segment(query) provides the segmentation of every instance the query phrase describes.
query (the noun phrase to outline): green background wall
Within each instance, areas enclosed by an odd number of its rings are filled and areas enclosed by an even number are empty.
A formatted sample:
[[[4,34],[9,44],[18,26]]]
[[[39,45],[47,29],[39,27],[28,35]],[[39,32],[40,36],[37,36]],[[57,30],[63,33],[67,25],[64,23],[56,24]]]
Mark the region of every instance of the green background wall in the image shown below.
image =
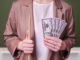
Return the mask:
[[[7,20],[10,9],[12,2],[12,0],[0,0],[0,47],[3,47],[4,46],[3,39],[2,35],[4,31],[6,22]],[[74,16],[75,24],[76,27],[75,27],[77,39],[76,38],[77,42],[76,40],[76,45],[74,46],[80,46],[80,17],[79,19],[80,15],[80,11],[79,13],[80,9],[80,0],[66,0],[68,3],[72,5],[74,14],[75,18]]]

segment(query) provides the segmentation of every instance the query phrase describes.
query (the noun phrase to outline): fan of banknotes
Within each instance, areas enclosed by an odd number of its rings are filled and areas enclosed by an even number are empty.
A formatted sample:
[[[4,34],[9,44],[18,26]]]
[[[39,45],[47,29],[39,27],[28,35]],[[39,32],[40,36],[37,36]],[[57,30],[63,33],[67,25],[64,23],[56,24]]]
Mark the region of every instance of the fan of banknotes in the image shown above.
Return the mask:
[[[64,30],[67,24],[66,21],[58,18],[44,18],[46,19],[42,19],[42,23],[43,31],[44,36],[51,36],[58,37],[58,39]]]

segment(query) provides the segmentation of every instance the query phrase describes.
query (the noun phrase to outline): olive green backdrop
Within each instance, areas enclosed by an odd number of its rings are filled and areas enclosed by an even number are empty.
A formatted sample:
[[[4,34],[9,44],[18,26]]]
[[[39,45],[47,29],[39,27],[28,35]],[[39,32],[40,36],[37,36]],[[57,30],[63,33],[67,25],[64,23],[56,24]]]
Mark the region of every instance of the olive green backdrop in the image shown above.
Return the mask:
[[[2,35],[4,31],[6,22],[7,20],[10,9],[12,2],[12,0],[0,0],[0,47],[3,47],[4,46],[3,39]],[[76,33],[77,38],[76,41],[77,39],[76,44],[75,46],[80,46],[80,11],[79,13],[80,9],[80,0],[66,0],[68,3],[72,5],[74,14],[75,18],[74,16],[75,23],[76,29],[75,27]]]

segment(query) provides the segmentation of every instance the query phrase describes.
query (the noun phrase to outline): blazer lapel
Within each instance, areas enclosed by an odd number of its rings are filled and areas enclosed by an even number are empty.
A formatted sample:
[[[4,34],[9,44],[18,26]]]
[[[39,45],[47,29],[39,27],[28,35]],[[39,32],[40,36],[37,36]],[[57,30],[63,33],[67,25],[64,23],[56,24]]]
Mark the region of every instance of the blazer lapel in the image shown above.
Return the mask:
[[[32,40],[34,37],[34,23],[33,12],[33,8],[32,3],[30,3],[27,5],[29,10],[28,12],[31,13],[29,15],[28,28],[30,32],[30,35],[32,36],[30,36]]]
[[[63,8],[61,4],[59,8],[58,6],[60,5],[57,6],[55,2],[53,8],[53,13],[54,13],[53,17],[63,19],[63,10],[62,12]]]
[[[34,22],[33,9],[33,3],[30,3],[29,6],[30,18],[30,26],[31,36],[34,41],[34,44],[35,42],[35,35],[34,26]],[[34,46],[34,52],[33,50],[34,59],[31,60],[37,60],[36,57],[37,57],[36,54],[36,45],[35,43]]]

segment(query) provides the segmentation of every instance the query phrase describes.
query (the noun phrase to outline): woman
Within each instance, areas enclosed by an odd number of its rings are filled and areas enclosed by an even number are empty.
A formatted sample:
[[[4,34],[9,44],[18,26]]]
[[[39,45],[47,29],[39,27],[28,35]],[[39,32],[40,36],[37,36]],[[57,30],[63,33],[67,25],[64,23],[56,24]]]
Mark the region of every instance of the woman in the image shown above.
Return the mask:
[[[3,35],[4,35],[4,40],[10,52],[14,58],[14,60],[24,60],[24,56],[26,56],[26,60],[27,60],[28,56],[30,59],[28,60],[66,60],[67,56],[68,57],[70,50],[74,45],[75,43],[75,39],[74,24],[72,12],[72,7],[68,4],[62,0],[16,0],[18,1],[14,1],[10,12],[9,17],[7,22],[5,31]],[[66,28],[65,29],[61,35],[60,38],[52,36],[47,36],[43,37],[43,33],[42,24],[41,20],[47,18],[58,18],[62,20],[65,20],[67,24]]]

